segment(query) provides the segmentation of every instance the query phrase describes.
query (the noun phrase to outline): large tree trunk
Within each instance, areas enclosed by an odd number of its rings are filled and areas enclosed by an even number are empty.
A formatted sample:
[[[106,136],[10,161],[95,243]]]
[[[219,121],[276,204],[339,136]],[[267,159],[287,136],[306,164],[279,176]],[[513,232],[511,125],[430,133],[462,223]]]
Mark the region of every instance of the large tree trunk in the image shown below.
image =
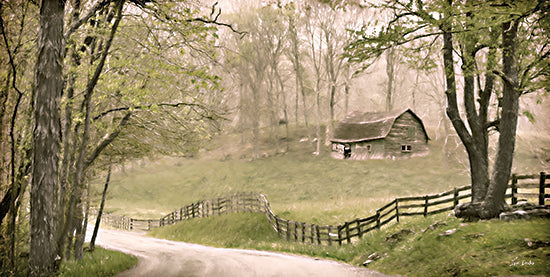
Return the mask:
[[[502,55],[504,80],[503,85],[502,114],[500,124],[500,134],[498,142],[498,151],[496,156],[494,169],[486,199],[482,208],[481,217],[486,218],[496,217],[500,212],[506,208],[505,195],[511,171],[515,146],[515,142],[518,118],[520,92],[518,90],[518,74],[516,58],[516,41],[518,26],[517,21],[503,23],[502,30],[503,51]]]
[[[57,194],[59,183],[59,177],[58,166],[60,150],[60,136],[61,130],[59,108],[59,100],[63,89],[62,66],[62,50],[64,5],[65,1],[61,0],[42,1],[40,12],[40,28],[38,40],[38,55],[36,71],[36,88],[34,100],[34,113],[33,140],[34,151],[30,201],[31,210],[30,221],[30,239],[29,276],[53,276],[55,269],[57,248],[56,240]]]
[[[456,94],[452,98],[448,93],[448,115],[467,150],[470,163],[472,186],[472,202],[464,205],[459,205],[455,210],[456,216],[467,218],[492,218],[497,217],[499,213],[506,209],[505,194],[511,172],[515,143],[519,105],[518,76],[516,60],[516,45],[515,41],[517,34],[518,22],[505,22],[502,27],[503,71],[502,111],[500,121],[493,124],[499,132],[498,146],[492,174],[489,179],[488,144],[488,128],[492,125],[487,123],[487,116],[490,97],[493,89],[494,77],[490,71],[493,70],[495,61],[494,57],[496,52],[494,47],[490,48],[488,59],[484,90],[481,91],[477,100],[475,96],[474,62],[475,55],[473,39],[466,37],[463,50],[464,94],[464,103],[467,120],[471,131],[471,135],[460,118],[456,106]],[[444,37],[445,49],[449,49],[447,42],[451,35],[446,33]],[[495,30],[491,30],[491,37],[496,40]]]

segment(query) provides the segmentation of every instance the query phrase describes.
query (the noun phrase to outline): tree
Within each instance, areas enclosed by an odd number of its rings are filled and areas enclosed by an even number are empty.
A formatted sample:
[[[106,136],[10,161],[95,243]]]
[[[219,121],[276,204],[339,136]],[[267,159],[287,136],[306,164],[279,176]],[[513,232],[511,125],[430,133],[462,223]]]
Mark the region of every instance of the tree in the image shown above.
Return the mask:
[[[299,113],[299,99],[301,94],[302,100],[302,105],[304,122],[307,129],[309,124],[308,121],[307,110],[306,89],[304,83],[304,69],[302,63],[302,56],[300,48],[300,41],[298,37],[301,24],[299,16],[300,9],[292,2],[285,6],[285,14],[287,18],[288,30],[288,37],[290,45],[290,51],[287,53],[294,67],[296,86],[295,103],[295,121],[298,125]]]
[[[317,18],[317,14],[313,7],[308,6],[306,9],[306,14],[307,18],[306,23],[306,31],[311,60],[313,67],[315,79],[315,85],[314,90],[316,97],[315,105],[316,111],[316,149],[315,154],[319,156],[321,149],[321,123],[322,119],[321,106],[321,85],[325,73],[322,68],[323,64],[322,34],[316,23]]]
[[[0,3],[0,16],[1,46],[3,55],[0,55],[1,81],[3,85],[0,92],[0,190],[3,194],[0,204],[0,227],[5,227],[0,229],[0,256],[8,259],[0,258],[0,276],[5,272],[13,272],[15,267],[16,251],[16,241],[23,239],[16,236],[17,226],[21,220],[17,220],[22,201],[22,196],[28,186],[28,179],[26,178],[30,171],[31,141],[27,131],[31,128],[31,88],[33,72],[31,61],[36,55],[35,46],[32,38],[36,37],[38,22],[31,14],[37,12],[36,6],[29,2],[11,1]],[[7,215],[7,224],[3,224]],[[4,18],[10,18],[6,22]]]
[[[216,26],[233,27],[218,21],[221,10],[208,6],[208,15],[203,15],[186,1],[157,1],[145,4],[149,1],[100,0],[88,2],[74,1],[45,1],[39,6],[30,1],[0,2],[1,56],[0,124],[1,180],[0,224],[8,214],[8,224],[3,224],[2,250],[8,249],[10,259],[4,263],[4,251],[2,257],[1,274],[13,272],[15,255],[16,217],[23,200],[27,179],[31,180],[31,207],[29,275],[52,275],[65,253],[75,253],[75,259],[81,257],[90,199],[86,184],[90,171],[104,168],[108,161],[120,162],[130,157],[137,158],[153,154],[183,155],[196,152],[218,129],[217,122],[222,119],[219,78],[210,72],[210,61],[216,54],[214,48]],[[26,61],[37,62],[33,74]],[[39,29],[40,34],[37,41],[34,29]],[[124,29],[125,36],[120,36],[119,27]],[[28,177],[33,160],[32,179]],[[70,13],[65,14],[65,6],[69,7]],[[31,100],[32,83],[35,87]],[[32,59],[38,51],[38,60]]]
[[[548,29],[548,14],[544,12],[549,8],[547,1],[526,2],[496,1],[481,2],[477,1],[456,2],[451,0],[430,2],[424,1],[411,2],[391,0],[374,6],[394,13],[396,17],[374,35],[367,34],[372,30],[367,27],[356,33],[357,37],[347,48],[351,56],[360,61],[366,60],[378,56],[385,50],[398,45],[406,45],[410,42],[424,40],[429,46],[429,39],[443,39],[442,55],[446,81],[447,115],[465,147],[469,158],[472,187],[472,203],[458,207],[456,211],[459,217],[486,218],[495,217],[507,207],[504,197],[512,166],[518,114],[518,100],[521,95],[541,89],[547,81],[549,46],[543,32]],[[489,134],[494,131],[498,132],[498,145],[492,169],[489,165]],[[460,94],[456,81],[458,66],[462,72],[463,86]],[[461,115],[458,98],[461,94],[465,114]],[[491,99],[498,99],[497,108],[491,109]],[[522,52],[518,49],[529,49]]]
[[[55,270],[56,252],[57,223],[55,219],[57,214],[57,189],[59,185],[59,175],[58,166],[60,150],[60,138],[61,128],[60,124],[59,103],[63,88],[62,58],[63,40],[63,32],[64,0],[57,1],[43,1],[40,10],[40,30],[38,40],[38,55],[36,71],[36,82],[34,102],[33,149],[33,164],[30,200],[31,204],[29,272],[30,276],[51,276]]]

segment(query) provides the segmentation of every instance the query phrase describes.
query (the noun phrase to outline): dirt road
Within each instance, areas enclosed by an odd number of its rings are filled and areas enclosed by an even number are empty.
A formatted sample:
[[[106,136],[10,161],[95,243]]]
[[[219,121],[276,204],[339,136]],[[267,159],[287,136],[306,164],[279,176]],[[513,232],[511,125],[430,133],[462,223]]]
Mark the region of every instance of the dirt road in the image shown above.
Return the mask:
[[[100,229],[96,243],[102,247],[117,250],[134,255],[138,257],[138,265],[132,269],[117,275],[117,277],[132,276],[153,276],[157,277],[174,276],[204,276],[227,277],[239,276],[247,277],[258,276],[347,276],[351,277],[360,276],[388,276],[375,271],[351,266],[346,264],[294,255],[287,255],[263,251],[232,249],[222,249],[181,242],[177,242],[147,237],[142,233]]]

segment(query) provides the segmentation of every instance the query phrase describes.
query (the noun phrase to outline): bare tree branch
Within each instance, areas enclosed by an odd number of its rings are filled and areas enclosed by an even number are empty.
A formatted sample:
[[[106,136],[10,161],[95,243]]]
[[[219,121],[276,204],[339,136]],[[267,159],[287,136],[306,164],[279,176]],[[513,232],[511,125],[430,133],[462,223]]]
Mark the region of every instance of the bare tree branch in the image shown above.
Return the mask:
[[[194,107],[200,108],[202,110],[206,111],[210,111],[210,109],[200,104],[181,102],[176,103],[159,103],[155,104],[141,105],[129,107],[120,107],[107,110],[93,117],[93,120],[97,120],[111,113],[120,111],[141,110],[145,109],[149,109],[155,106],[164,107],[175,107],[175,108],[183,106]],[[203,117],[211,120],[215,120],[216,118],[225,120],[226,119],[218,115],[207,115]]]

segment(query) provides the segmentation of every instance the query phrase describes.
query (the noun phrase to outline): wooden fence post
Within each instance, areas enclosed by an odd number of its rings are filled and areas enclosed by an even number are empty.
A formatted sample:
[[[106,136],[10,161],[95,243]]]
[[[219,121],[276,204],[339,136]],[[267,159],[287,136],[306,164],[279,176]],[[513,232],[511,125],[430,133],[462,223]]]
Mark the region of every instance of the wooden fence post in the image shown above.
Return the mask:
[[[429,198],[428,200],[428,195],[426,195],[425,198],[424,210],[423,215],[425,217],[427,216],[428,206]]]
[[[315,227],[315,224],[311,224],[310,227],[311,238],[310,239],[312,244],[316,243],[314,241],[315,233],[314,229],[315,231],[314,225]]]
[[[298,223],[296,222],[294,222],[294,241],[298,241],[298,233],[297,229],[298,227]]]
[[[316,233],[317,237],[317,241],[319,245],[321,245],[321,241],[320,234],[319,226],[317,225],[315,225]]]
[[[399,211],[398,202],[398,198],[396,198],[395,201],[395,206],[396,218],[396,222],[399,223]]]
[[[455,186],[453,196],[453,208],[455,208],[459,203],[459,193],[457,188]]]
[[[342,228],[339,224],[337,227],[338,243],[340,245],[342,245],[342,239],[341,232]]]
[[[356,219],[357,229],[358,235],[361,240],[363,233],[361,229],[361,224],[359,219]]]
[[[133,230],[133,218],[130,218],[130,228],[128,229]]]
[[[546,176],[545,172],[540,172],[539,192],[539,205],[544,205],[545,199],[545,190]]]
[[[379,229],[380,229],[380,210],[377,210],[376,213],[376,228]]]
[[[516,174],[512,174],[511,192],[511,203],[512,205],[517,204],[517,183],[518,181],[517,176]]]
[[[302,221],[300,224],[301,229],[302,233],[301,231],[302,237],[302,242],[305,242],[305,225]]]
[[[347,243],[350,244],[351,242],[351,238],[349,226],[352,223],[346,223],[345,227],[346,235]]]

